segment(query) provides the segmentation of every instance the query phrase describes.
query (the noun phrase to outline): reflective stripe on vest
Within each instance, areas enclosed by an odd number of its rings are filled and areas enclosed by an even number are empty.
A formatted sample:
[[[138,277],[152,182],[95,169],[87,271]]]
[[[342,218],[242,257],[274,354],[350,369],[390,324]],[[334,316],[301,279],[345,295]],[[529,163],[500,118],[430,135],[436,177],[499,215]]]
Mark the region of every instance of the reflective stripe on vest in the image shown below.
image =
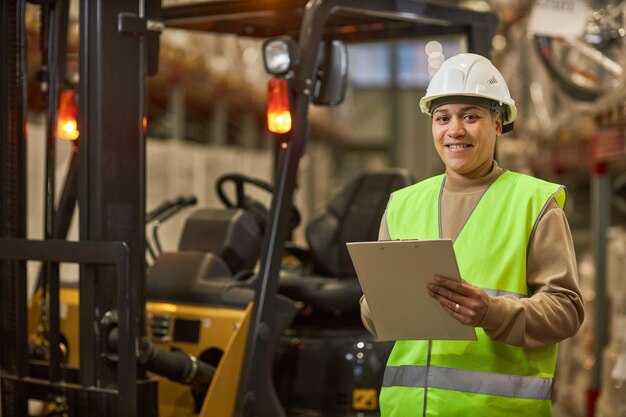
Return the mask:
[[[467,409],[482,410],[488,407],[490,416],[509,416],[516,413],[522,403],[527,416],[549,416],[552,385],[557,349],[555,345],[530,350],[492,341],[481,328],[476,328],[477,341],[397,341],[387,363],[389,375],[386,374],[380,398],[380,405],[383,416],[417,415],[416,409],[425,415],[461,415],[454,401],[461,400]],[[537,222],[553,198],[561,208],[566,200],[563,187],[528,176],[507,171],[500,175],[485,192],[454,240],[454,246],[461,274],[465,280],[494,296],[511,296],[522,298],[531,295],[526,280],[526,267],[528,246]],[[391,239],[441,239],[440,202],[445,176],[441,175],[395,192],[387,209],[387,224]],[[429,401],[435,401],[432,407],[428,406]]]
[[[508,291],[489,289],[484,289],[483,287],[483,290],[487,293],[492,296],[503,296],[507,295],[512,296],[518,298],[523,298],[527,297],[527,295]]]
[[[489,373],[488,377],[482,372],[431,366],[429,367],[404,365],[406,366],[388,366],[385,370],[383,382],[384,387],[399,386],[417,388],[426,388],[426,381],[429,388],[436,388],[497,396],[543,400],[550,400],[554,381],[550,378],[519,376],[497,373]]]

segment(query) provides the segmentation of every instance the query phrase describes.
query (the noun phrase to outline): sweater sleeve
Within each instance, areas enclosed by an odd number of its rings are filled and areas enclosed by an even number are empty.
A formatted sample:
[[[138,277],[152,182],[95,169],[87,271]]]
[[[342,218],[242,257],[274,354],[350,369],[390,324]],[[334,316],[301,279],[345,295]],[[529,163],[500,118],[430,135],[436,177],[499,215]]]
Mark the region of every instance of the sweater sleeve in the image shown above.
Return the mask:
[[[531,238],[527,264],[527,281],[533,296],[520,299],[510,296],[490,297],[488,312],[480,325],[493,340],[526,348],[540,347],[556,343],[575,335],[584,319],[584,307],[579,287],[576,261],[572,238],[568,223],[563,210],[552,200],[538,223],[534,234]]]
[[[373,336],[377,336],[376,331],[367,302],[363,294],[360,299],[360,304],[361,320],[365,327]],[[386,219],[386,213],[384,213],[380,225],[378,240],[390,240]]]

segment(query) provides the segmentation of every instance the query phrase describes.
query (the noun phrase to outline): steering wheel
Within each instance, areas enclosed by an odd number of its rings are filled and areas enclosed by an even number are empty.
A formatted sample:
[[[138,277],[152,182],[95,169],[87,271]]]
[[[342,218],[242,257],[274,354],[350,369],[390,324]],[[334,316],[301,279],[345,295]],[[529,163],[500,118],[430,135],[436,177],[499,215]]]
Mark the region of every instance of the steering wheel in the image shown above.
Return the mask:
[[[251,212],[257,219],[260,225],[264,228],[267,221],[268,213],[268,209],[260,202],[246,195],[245,190],[246,186],[251,185],[272,194],[274,189],[268,182],[237,173],[231,173],[220,176],[216,183],[216,192],[221,202],[228,208],[240,208]],[[291,231],[301,223],[301,215],[298,209],[292,205],[289,227]],[[236,194],[235,202],[228,196],[225,190],[228,183],[234,183]]]

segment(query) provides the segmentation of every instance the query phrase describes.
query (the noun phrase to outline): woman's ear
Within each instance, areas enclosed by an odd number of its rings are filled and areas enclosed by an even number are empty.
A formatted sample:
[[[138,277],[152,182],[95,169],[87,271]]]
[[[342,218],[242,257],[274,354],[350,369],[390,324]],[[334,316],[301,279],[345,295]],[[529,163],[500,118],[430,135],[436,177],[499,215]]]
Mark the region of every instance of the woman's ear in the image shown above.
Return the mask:
[[[497,112],[496,114],[496,118],[495,123],[496,121],[496,126],[497,136],[498,136],[502,135],[503,131],[503,121],[502,123],[503,116],[502,112]]]

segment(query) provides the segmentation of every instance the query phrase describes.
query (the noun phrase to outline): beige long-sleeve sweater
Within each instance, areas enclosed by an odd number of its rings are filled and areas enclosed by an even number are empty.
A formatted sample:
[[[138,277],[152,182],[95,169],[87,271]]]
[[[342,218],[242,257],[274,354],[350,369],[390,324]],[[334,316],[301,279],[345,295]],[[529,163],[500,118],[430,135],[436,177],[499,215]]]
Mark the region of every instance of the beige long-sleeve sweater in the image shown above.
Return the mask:
[[[480,325],[493,340],[527,348],[539,347],[556,343],[574,335],[584,320],[584,308],[578,282],[576,259],[570,229],[563,211],[553,199],[539,220],[530,242],[527,269],[527,281],[533,292],[532,297],[519,299],[512,296],[489,296],[489,309]],[[455,238],[485,191],[504,170],[495,163],[490,174],[482,178],[469,180],[447,177],[442,195],[441,214],[443,238]],[[361,297],[361,317],[366,328],[375,336],[376,332],[366,300]],[[385,216],[382,217],[379,240],[390,240]]]

